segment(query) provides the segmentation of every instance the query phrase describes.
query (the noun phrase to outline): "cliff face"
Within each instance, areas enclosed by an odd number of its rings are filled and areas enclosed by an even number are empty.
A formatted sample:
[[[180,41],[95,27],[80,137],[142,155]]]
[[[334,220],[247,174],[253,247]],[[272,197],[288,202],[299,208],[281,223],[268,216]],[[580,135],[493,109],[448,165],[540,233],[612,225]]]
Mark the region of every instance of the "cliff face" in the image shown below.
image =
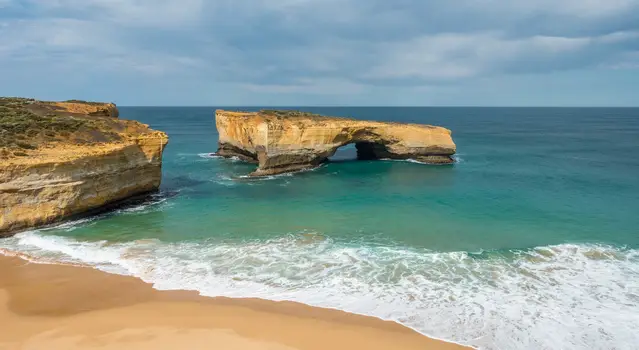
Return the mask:
[[[440,127],[426,125],[379,122],[321,116],[308,113],[285,111],[236,112],[217,110],[216,115],[216,124],[219,134],[219,146],[217,154],[226,157],[238,157],[243,160],[258,163],[258,169],[251,175],[260,176],[276,174],[312,168],[317,166],[334,154],[339,147],[355,142],[359,159],[413,159],[430,164],[448,164],[453,162],[451,157],[456,151],[456,147],[452,139],[450,130]]]
[[[62,103],[46,102],[24,99],[0,99],[0,236],[7,236],[18,231],[51,223],[79,214],[99,209],[122,200],[157,190],[161,180],[162,152],[168,141],[167,135],[162,132],[152,130],[146,125],[133,121],[117,119],[118,111],[115,105],[72,101]]]

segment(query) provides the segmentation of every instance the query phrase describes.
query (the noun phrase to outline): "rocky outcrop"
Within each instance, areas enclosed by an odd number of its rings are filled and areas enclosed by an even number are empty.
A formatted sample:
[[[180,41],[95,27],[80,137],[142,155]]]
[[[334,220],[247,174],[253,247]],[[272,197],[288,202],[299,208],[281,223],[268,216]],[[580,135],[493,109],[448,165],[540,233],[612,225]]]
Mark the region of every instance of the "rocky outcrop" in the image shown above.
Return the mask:
[[[59,110],[69,114],[74,114],[94,116],[107,116],[117,118],[119,117],[119,112],[115,104],[111,103],[99,103],[70,100],[72,101],[58,102],[48,102],[49,106],[53,106],[53,110]]]
[[[453,162],[452,156],[456,151],[456,147],[452,139],[450,130],[440,127],[425,125],[369,121],[323,116],[307,113],[291,111],[236,112],[216,110],[216,124],[219,135],[218,155],[225,157],[237,157],[245,161],[257,163],[259,168],[250,175],[260,176],[277,174],[313,168],[324,162],[342,146],[354,143],[360,159],[411,159],[430,164],[449,164]]]
[[[162,152],[168,141],[167,135],[138,122],[118,119],[118,111],[115,105],[74,101],[60,103],[35,101],[30,99],[0,98],[0,236],[7,236],[22,230],[48,224],[81,214],[99,210],[124,200],[156,191],[161,181]]]

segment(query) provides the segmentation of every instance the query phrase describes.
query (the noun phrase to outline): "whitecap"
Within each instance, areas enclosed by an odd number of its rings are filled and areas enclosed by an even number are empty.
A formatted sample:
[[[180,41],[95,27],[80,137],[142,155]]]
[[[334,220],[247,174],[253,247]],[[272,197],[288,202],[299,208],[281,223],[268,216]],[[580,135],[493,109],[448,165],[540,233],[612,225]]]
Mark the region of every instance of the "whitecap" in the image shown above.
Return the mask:
[[[452,156],[453,159],[455,163],[462,163],[466,161],[461,157],[461,155],[460,154],[456,154]]]
[[[209,159],[222,159],[229,160],[233,162],[240,162],[243,160],[236,156],[228,157],[221,156],[215,153],[199,153],[198,156],[202,158]]]
[[[317,171],[324,168],[326,164],[317,165],[319,166],[299,170],[280,174],[272,175],[261,176],[245,175],[240,175],[235,178],[238,179],[243,180],[258,181],[263,181],[274,180],[289,177],[295,176],[297,174],[309,173]]]
[[[237,185],[236,181],[234,181],[232,177],[228,175],[224,174],[220,174],[215,177],[212,181],[220,185],[229,187],[233,187]]]
[[[135,213],[137,214],[146,213],[159,210],[163,210],[167,207],[170,206],[168,200],[169,196],[165,194],[160,192],[160,193],[153,194],[146,199],[142,203],[136,204],[124,205],[124,206],[112,212],[112,214],[116,214]],[[174,192],[171,196],[176,195],[180,190]]]
[[[202,158],[209,159],[218,159],[225,158],[221,156],[216,154],[217,153],[198,153],[197,155]]]
[[[436,165],[449,165],[447,164],[435,164],[427,162],[425,162],[410,158],[406,159],[400,159],[384,158],[379,159],[383,161],[404,162],[431,166]],[[454,163],[460,163],[462,160],[458,156],[454,155],[452,156]]]
[[[639,250],[589,244],[567,244],[501,252],[438,252],[393,245],[367,245],[337,242],[322,233],[305,232],[269,240],[217,241],[170,243],[152,240],[125,243],[85,242],[33,232],[26,232],[0,242],[0,249],[56,259],[65,263],[86,264],[105,271],[136,276],[163,290],[182,289],[195,290],[206,296],[247,297],[294,301],[397,321],[424,334],[486,349],[612,349],[632,349],[639,341]]]

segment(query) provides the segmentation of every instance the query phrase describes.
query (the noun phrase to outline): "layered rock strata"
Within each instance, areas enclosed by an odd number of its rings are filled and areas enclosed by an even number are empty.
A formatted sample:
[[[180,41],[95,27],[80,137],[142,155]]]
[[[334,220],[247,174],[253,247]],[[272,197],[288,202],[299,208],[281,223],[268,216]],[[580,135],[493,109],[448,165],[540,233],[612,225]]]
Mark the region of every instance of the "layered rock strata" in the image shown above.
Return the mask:
[[[342,146],[354,143],[360,159],[410,159],[431,164],[449,164],[453,162],[452,156],[456,151],[456,147],[452,139],[450,130],[437,126],[370,121],[323,116],[295,111],[281,111],[237,112],[216,110],[216,124],[219,135],[218,155],[225,157],[236,157],[245,161],[258,164],[258,169],[250,175],[259,176],[272,175],[314,168],[326,161]]]
[[[124,200],[158,190],[161,180],[162,152],[168,141],[167,135],[136,121],[118,119],[118,109],[114,104],[94,103],[80,101],[46,102],[29,99],[0,98],[0,236],[7,236],[23,230],[49,224],[77,215],[99,210]]]

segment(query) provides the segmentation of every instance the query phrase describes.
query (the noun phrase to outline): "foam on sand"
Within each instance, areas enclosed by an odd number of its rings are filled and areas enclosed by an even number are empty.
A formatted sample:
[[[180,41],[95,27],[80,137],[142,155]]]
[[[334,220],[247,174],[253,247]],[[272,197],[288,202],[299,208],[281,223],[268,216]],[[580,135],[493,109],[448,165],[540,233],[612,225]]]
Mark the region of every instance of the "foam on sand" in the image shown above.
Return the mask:
[[[485,349],[558,349],[631,349],[639,342],[639,250],[587,244],[567,244],[523,250],[472,253],[462,252],[436,252],[397,246],[364,245],[337,241],[322,235],[294,234],[271,240],[183,242],[167,243],[156,240],[145,240],[126,243],[86,242],[35,232],[26,232],[0,242],[0,248],[64,263],[84,264],[109,272],[139,277],[161,290],[185,289],[198,291],[204,296],[255,297],[272,300],[289,300],[397,321],[426,335],[476,346]]]
[[[367,350],[385,350],[390,348],[446,350],[461,349],[458,345],[429,339],[396,324],[333,310],[319,309],[296,303],[278,303],[254,299],[213,299],[179,291],[158,291],[136,278],[109,274],[86,268],[40,264],[26,264],[18,258],[0,257],[0,323],[2,327],[0,334],[0,347],[60,350],[93,348],[125,350],[152,349],[188,349],[201,348],[203,344],[212,344],[221,349],[264,350],[314,350],[318,349],[351,350],[354,344]]]

